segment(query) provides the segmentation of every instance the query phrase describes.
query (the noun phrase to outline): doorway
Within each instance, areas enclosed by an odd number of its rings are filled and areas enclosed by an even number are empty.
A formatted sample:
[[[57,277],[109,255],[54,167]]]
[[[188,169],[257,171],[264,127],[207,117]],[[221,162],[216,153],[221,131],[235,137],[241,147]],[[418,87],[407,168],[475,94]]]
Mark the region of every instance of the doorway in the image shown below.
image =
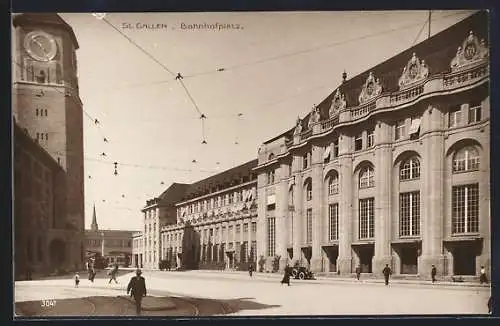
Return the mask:
[[[358,248],[354,251],[358,251],[357,252],[359,260],[359,264],[361,271],[361,273],[372,273],[372,261],[374,254],[374,245],[361,245],[363,246],[358,246]]]
[[[455,247],[453,251],[453,275],[476,275],[476,255],[477,255],[475,247],[469,244],[461,245]]]
[[[400,248],[401,271],[400,269],[400,274],[417,274],[418,272],[418,251],[417,247],[411,246],[404,246]]]
[[[323,267],[323,272],[336,272],[337,270],[337,266],[336,266],[338,254],[338,246],[324,246],[323,249],[326,255],[327,259],[327,263]]]

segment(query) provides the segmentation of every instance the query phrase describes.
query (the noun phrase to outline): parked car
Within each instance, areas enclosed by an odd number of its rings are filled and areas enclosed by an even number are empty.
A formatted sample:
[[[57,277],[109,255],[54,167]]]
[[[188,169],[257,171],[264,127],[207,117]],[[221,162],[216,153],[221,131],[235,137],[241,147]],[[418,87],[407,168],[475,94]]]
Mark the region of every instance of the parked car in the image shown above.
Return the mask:
[[[302,280],[306,279],[310,279],[314,280],[315,278],[313,272],[312,272],[305,267],[293,267],[292,272],[292,276],[294,279],[298,279]]]

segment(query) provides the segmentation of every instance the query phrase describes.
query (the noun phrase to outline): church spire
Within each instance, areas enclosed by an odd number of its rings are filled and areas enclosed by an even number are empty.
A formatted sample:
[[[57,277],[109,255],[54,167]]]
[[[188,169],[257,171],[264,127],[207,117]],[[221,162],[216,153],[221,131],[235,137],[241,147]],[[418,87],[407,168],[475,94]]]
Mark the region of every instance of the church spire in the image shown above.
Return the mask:
[[[96,216],[95,203],[93,206],[93,212],[91,228],[92,231],[96,231],[98,230],[98,226]]]

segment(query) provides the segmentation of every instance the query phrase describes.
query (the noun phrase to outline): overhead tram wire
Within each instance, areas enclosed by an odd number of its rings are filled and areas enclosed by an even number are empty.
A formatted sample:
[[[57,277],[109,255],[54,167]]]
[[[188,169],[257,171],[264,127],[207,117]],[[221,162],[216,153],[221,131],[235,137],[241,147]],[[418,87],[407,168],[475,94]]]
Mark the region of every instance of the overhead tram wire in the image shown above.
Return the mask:
[[[184,78],[190,78],[232,70],[238,69],[243,67],[275,61],[286,58],[307,53],[313,52],[333,47],[339,46],[344,44],[362,40],[406,29],[416,26],[420,25],[421,21],[417,23],[414,23],[395,28],[393,28],[374,33],[361,36],[341,41],[330,43],[324,45],[311,48],[288,53],[271,57],[261,59],[253,61],[234,65],[214,70],[209,70],[202,72],[188,75],[184,75]],[[469,15],[469,13],[461,12],[462,13],[457,13],[445,15],[435,20],[441,20],[447,18],[466,14]]]
[[[427,24],[431,24],[430,23],[429,19],[426,19],[424,23],[418,33],[416,37],[412,43],[410,47],[414,46],[420,37],[424,29],[427,25]]]
[[[104,17],[103,16],[102,20],[121,35],[127,39],[131,43],[148,57],[160,66],[166,71],[173,77],[180,82],[186,93],[190,99],[195,108],[200,115],[202,115],[202,113],[199,109],[198,105],[197,105],[189,91],[182,81],[182,77],[179,72],[176,74],[147,51],[119,29]]]

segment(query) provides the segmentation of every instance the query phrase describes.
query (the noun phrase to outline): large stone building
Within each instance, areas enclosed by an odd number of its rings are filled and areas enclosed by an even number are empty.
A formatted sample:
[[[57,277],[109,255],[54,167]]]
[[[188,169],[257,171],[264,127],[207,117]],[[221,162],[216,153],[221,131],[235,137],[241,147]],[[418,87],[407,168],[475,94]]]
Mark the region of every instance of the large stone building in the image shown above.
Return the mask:
[[[191,237],[189,246],[195,246],[189,255],[189,260],[201,268],[235,268],[251,260],[255,261],[256,251],[256,176],[252,171],[258,161],[253,160],[244,164],[192,184],[173,184],[159,197],[148,201],[146,206],[143,210],[144,216],[144,232],[134,234],[134,265],[146,268],[158,268],[161,260],[169,261],[178,267],[182,266],[187,253],[182,253],[186,231],[189,229]]]
[[[83,119],[82,104],[79,97],[76,60],[77,41],[71,27],[56,14],[16,14],[13,18],[12,43],[13,80],[12,107],[15,122],[23,132],[14,134],[21,137],[30,136],[41,150],[29,145],[33,160],[35,156],[48,154],[65,174],[61,179],[65,186],[58,186],[57,190],[64,189],[64,209],[52,212],[42,205],[25,206],[16,201],[14,205],[18,209],[25,210],[22,214],[24,219],[23,226],[15,224],[15,233],[23,239],[28,239],[40,229],[30,230],[36,227],[35,220],[44,217],[50,220],[50,214],[56,214],[53,220],[58,221],[54,227],[49,220],[42,223],[55,230],[49,234],[45,234],[42,240],[31,238],[43,246],[39,249],[42,253],[44,266],[38,266],[45,271],[52,268],[74,268],[83,266],[84,210],[83,155]],[[44,158],[41,164],[50,168],[52,173],[59,174],[48,159]],[[38,175],[40,170],[37,163],[33,163],[33,172]],[[29,161],[23,164],[23,169],[30,169]],[[38,193],[37,183],[30,183]],[[49,197],[48,201],[52,200],[50,192],[43,194]],[[21,262],[16,260],[17,267],[21,268]],[[29,143],[23,141],[22,147]],[[40,202],[41,197],[35,197]],[[20,169],[21,174],[26,172]]]
[[[135,231],[120,230],[99,229],[97,221],[96,211],[94,206],[91,226],[91,230],[85,230],[85,242],[86,256],[96,256],[97,253],[107,261],[108,265],[113,265],[117,264],[121,266],[127,267],[131,264],[132,246],[132,235]]]
[[[436,266],[439,275],[477,275],[481,265],[490,270],[490,130],[488,30],[487,12],[478,12],[463,21],[350,79],[344,74],[342,83],[304,118],[298,120],[294,128],[263,143],[258,150],[258,160],[182,188],[169,203],[177,208],[177,220],[170,216],[168,223],[160,228],[153,227],[154,237],[137,234],[134,243],[136,257],[144,256],[144,268],[158,268],[159,259],[175,260],[180,265],[187,249],[202,261],[198,268],[208,268],[204,261],[222,262],[227,269],[246,258],[250,244],[252,258],[264,261],[265,270],[281,269],[288,263],[305,265],[315,272],[352,273],[358,265],[364,273],[380,273],[387,263],[396,274],[429,275],[432,265]],[[158,200],[152,200],[144,210],[146,233],[151,231],[151,223],[158,223]],[[249,178],[233,186],[226,177],[242,169]],[[192,223],[195,232],[185,232]],[[188,247],[193,242],[199,247]]]
[[[486,12],[480,12],[425,41],[350,79],[346,80],[305,117],[298,120],[295,128],[264,143],[259,152],[258,174],[259,196],[257,234],[258,252],[271,259],[279,255],[282,267],[287,258],[301,261],[315,271],[350,273],[359,265],[364,273],[380,273],[387,263],[395,273],[429,275],[432,265],[436,266],[439,275],[477,275],[481,266],[490,267],[490,152],[489,57],[485,39],[488,35]]]

